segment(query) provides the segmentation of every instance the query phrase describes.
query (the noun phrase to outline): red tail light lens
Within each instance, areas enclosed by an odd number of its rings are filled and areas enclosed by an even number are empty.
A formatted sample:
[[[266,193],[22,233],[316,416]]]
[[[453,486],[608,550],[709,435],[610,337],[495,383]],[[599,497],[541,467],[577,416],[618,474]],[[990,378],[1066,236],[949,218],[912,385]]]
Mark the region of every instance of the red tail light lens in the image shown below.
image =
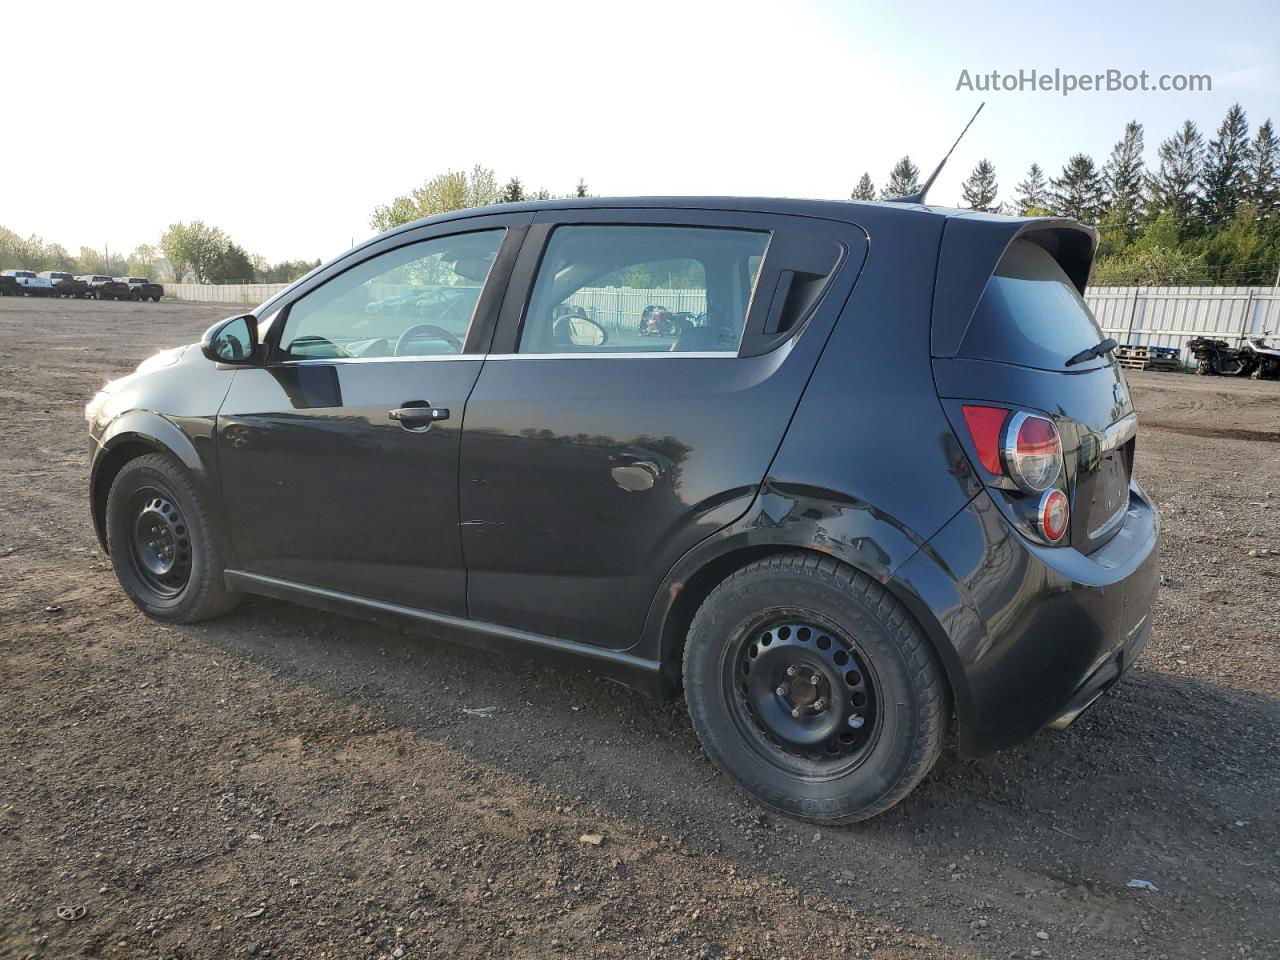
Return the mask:
[[[1053,485],[1061,472],[1063,461],[1061,440],[1053,422],[1045,418],[1023,412],[1014,413],[1005,433],[1003,452],[1009,475],[1020,488],[1027,492],[1038,493]]]
[[[1001,436],[1004,425],[1009,416],[1009,411],[1003,408],[971,405],[963,405],[962,411],[980,461],[983,467],[993,475],[1001,476],[1005,473],[1001,461]]]
[[[1067,530],[1069,521],[1069,505],[1067,497],[1062,491],[1055,488],[1045,492],[1040,501],[1037,513],[1037,523],[1041,534],[1049,543],[1055,543],[1062,539]]]

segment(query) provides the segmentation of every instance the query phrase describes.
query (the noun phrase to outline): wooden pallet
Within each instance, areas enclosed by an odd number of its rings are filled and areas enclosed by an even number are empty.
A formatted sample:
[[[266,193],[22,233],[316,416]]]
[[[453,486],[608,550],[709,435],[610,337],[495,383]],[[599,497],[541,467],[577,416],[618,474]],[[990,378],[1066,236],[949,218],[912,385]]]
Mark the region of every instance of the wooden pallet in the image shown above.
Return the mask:
[[[1128,369],[1176,372],[1182,369],[1181,361],[1164,359],[1133,359],[1121,358],[1117,360],[1121,367]]]
[[[1180,348],[1125,344],[1117,347],[1115,351],[1117,362],[1126,369],[1167,371],[1177,371],[1182,368]]]

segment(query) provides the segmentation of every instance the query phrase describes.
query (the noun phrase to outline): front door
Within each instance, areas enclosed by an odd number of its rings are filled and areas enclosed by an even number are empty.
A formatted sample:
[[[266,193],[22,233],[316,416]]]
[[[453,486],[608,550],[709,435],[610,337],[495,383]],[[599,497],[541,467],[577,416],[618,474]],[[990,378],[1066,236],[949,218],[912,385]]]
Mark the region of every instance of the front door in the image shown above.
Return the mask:
[[[478,375],[505,279],[504,265],[515,255],[523,216],[464,220],[383,240],[370,255],[353,254],[304,287],[301,294],[264,322],[269,363],[238,370],[218,417],[216,443],[223,498],[239,569],[397,604],[465,615],[465,575],[458,529],[458,452],[464,405]]]

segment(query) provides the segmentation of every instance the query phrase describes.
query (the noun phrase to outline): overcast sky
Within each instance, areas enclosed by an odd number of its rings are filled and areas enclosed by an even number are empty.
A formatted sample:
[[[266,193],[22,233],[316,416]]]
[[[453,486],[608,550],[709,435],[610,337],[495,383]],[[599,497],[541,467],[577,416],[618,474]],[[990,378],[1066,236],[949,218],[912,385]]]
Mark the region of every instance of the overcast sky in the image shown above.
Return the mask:
[[[1069,154],[1084,149],[1101,162],[1129,118],[1145,123],[1148,155],[1187,116],[1211,130],[1234,100],[1243,103],[1253,127],[1269,115],[1280,121],[1280,16],[1274,3],[1176,3],[1130,10],[1120,3],[974,5],[924,2],[852,3],[546,2],[297,4],[291,13],[265,2],[170,2],[110,13],[98,3],[63,2],[48,10],[10,5],[0,69],[8,113],[0,155],[0,225],[76,249],[83,244],[123,251],[156,239],[170,221],[201,219],[221,227],[247,250],[274,259],[332,257],[367,235],[371,209],[442,171],[482,163],[535,188],[566,194],[582,176],[596,195],[725,194],[846,198],[864,169],[882,186],[892,163],[905,152],[928,173],[982,99],[988,104],[930,196],[934,202],[957,203],[961,179],[983,155],[995,162],[1003,200],[1035,160],[1055,175]],[[1210,93],[957,92],[960,72],[1047,70],[1212,74]]]

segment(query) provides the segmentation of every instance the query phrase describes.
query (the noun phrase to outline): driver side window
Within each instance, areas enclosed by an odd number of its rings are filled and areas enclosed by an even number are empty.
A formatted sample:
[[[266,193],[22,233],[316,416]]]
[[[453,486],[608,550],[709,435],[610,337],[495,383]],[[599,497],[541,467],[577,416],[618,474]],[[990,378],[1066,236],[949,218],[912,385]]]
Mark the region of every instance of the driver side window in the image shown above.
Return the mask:
[[[279,342],[282,359],[291,360],[449,355],[461,354],[484,283],[504,238],[505,230],[497,229],[422,241],[375,256],[340,274],[291,304]]]

